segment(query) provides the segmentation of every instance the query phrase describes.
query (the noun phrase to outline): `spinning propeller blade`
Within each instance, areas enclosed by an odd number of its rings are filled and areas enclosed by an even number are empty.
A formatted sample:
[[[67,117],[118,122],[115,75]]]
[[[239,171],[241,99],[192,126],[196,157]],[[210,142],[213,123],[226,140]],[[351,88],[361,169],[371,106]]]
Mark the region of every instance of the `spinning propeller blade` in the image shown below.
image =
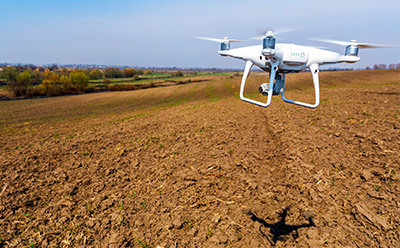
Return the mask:
[[[220,43],[225,42],[243,42],[243,40],[232,39],[228,39],[228,37],[224,37],[223,39],[216,38],[200,37],[195,37],[193,38],[205,40],[212,41]]]
[[[286,33],[293,32],[301,29],[299,28],[280,28],[276,29],[272,28],[264,28],[264,29],[260,31],[258,36],[252,38],[252,39],[257,40],[261,40],[267,36],[269,35],[276,36]]]
[[[352,45],[357,46],[360,48],[387,48],[394,47],[396,46],[388,45],[376,44],[368,43],[364,43],[356,42],[356,40],[346,41],[342,41],[327,39],[311,38],[310,40],[318,41],[323,42],[339,45],[346,46]]]

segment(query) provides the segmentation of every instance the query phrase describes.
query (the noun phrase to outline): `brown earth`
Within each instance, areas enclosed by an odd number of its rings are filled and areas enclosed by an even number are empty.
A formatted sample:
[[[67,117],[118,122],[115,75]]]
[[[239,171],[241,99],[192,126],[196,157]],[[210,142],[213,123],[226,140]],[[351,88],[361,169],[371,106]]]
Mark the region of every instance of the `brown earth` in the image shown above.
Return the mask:
[[[207,82],[127,92],[111,92],[72,96],[0,102],[0,247],[271,247],[400,247],[400,71],[383,71],[321,72],[321,105],[314,110],[284,103],[276,96],[269,108],[265,109],[240,101],[237,96],[240,77],[222,77]],[[312,102],[314,97],[308,72],[288,76],[287,97]],[[254,89],[249,96],[260,97],[255,91],[264,74],[257,74],[250,79]]]

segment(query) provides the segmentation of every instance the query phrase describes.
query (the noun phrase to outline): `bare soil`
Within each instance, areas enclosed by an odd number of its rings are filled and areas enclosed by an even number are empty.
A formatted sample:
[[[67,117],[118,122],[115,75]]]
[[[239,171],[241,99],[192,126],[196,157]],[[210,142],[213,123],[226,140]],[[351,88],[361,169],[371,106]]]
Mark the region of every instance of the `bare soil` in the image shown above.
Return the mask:
[[[272,247],[400,247],[400,71],[380,71],[321,72],[321,105],[314,110],[284,103],[276,96],[269,108],[265,109],[240,101],[237,96],[240,77],[222,76],[206,82],[127,92],[110,92],[50,98],[7,101],[0,101],[0,247]],[[288,77],[287,97],[313,102],[310,73],[299,73]],[[265,80],[265,75],[257,74],[250,78],[253,89],[248,91],[249,96],[259,98],[255,92],[259,83]]]

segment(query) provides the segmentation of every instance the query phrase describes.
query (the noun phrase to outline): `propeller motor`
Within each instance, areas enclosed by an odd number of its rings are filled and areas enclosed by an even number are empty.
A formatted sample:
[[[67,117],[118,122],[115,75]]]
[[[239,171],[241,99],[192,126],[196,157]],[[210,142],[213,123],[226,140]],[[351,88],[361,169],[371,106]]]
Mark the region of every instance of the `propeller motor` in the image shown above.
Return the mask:
[[[275,55],[275,47],[276,39],[274,34],[272,31],[268,31],[263,39],[263,47],[262,54],[267,57],[270,57]]]

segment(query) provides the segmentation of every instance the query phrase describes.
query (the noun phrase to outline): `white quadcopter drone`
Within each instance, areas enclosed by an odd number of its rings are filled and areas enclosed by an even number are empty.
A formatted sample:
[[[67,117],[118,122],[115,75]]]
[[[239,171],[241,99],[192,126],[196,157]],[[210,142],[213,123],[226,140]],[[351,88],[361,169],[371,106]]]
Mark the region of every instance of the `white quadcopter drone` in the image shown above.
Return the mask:
[[[345,62],[348,63],[354,63],[359,61],[358,52],[359,48],[368,48],[391,47],[391,46],[362,43],[358,43],[354,39],[349,42],[332,40],[315,39],[319,41],[332,43],[346,46],[345,55],[313,47],[293,44],[281,43],[276,43],[276,39],[275,35],[272,31],[268,31],[263,35],[255,38],[263,41],[262,45],[248,46],[234,49],[230,49],[230,42],[237,42],[241,41],[227,38],[220,39],[201,37],[195,37],[199,39],[214,41],[222,44],[218,53],[222,56],[229,56],[246,61],[244,72],[241,83],[240,92],[240,98],[244,101],[263,107],[269,107],[273,95],[281,95],[282,100],[286,102],[310,108],[316,108],[319,104],[320,100],[319,93],[319,66],[325,64],[332,64]],[[284,97],[285,85],[285,77],[287,73],[292,73],[301,71],[308,68],[311,70],[315,93],[315,103],[311,104],[288,99]],[[267,97],[267,102],[264,103],[244,97],[243,93],[248,75],[254,64],[264,71],[270,72],[269,83],[264,83],[260,85],[259,92]]]

